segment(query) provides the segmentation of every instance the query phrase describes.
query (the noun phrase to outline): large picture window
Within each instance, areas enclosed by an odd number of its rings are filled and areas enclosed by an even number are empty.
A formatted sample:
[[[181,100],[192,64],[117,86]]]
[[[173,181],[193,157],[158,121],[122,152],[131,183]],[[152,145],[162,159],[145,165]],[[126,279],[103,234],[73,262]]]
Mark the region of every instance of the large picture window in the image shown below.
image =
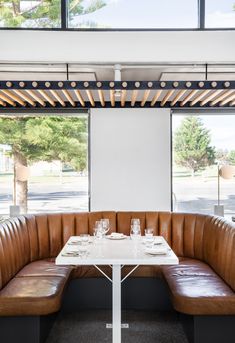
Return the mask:
[[[108,0],[86,1],[81,1],[77,2],[73,0],[69,0],[69,27],[78,28],[104,28],[109,29],[122,28],[133,29],[138,28],[142,29],[159,28],[197,28],[197,0],[167,0],[163,1],[159,0]]]
[[[218,166],[229,165],[235,165],[235,136],[234,132],[235,122],[235,115],[220,115],[216,114],[206,115],[184,115],[172,114],[172,138],[173,152],[172,157],[173,189],[173,210],[181,212],[195,212],[207,214],[213,214],[214,210],[214,205],[218,205]],[[235,177],[227,179],[220,177],[220,204],[224,205],[225,215],[230,216],[235,214]]]
[[[59,28],[61,25],[61,0],[43,0],[45,1],[35,0],[30,1],[24,0],[0,0],[0,27],[19,28]]]
[[[235,28],[235,1],[233,0],[206,0],[205,27],[207,28]]]
[[[148,30],[201,29],[199,30],[222,28],[235,28],[235,4],[234,0],[169,0],[162,1],[158,0],[56,0],[0,0],[0,28],[32,29],[79,30]]]
[[[50,212],[89,211],[88,182],[88,116],[85,114],[79,117],[71,116],[33,116],[19,117],[15,116],[7,117],[0,117],[0,216],[9,215],[12,209],[16,212],[25,213]]]

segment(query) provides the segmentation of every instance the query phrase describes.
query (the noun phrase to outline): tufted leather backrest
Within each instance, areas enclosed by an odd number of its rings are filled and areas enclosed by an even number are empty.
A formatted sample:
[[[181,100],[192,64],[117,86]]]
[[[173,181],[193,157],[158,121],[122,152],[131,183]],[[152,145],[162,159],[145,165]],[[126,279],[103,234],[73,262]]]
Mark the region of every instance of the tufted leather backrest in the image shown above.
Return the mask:
[[[168,242],[171,246],[171,212],[117,212],[117,231],[128,235],[130,234],[131,220],[132,219],[136,218],[140,219],[141,233],[144,236],[144,228],[150,228],[154,229],[154,235],[162,235]]]
[[[227,222],[224,218],[212,217],[212,216],[207,219],[204,231],[203,245],[203,249],[204,261],[208,263],[226,282],[235,292],[235,224]]]
[[[203,239],[204,227],[207,220],[208,216],[197,214],[161,212],[117,212],[117,231],[129,235],[131,223],[131,219],[136,218],[140,218],[141,230],[142,236],[144,233],[144,229],[149,227],[154,229],[154,234],[163,236],[178,256],[186,256],[203,260]]]
[[[96,221],[105,218],[109,218],[111,227],[111,232],[122,232],[129,235],[131,222],[132,218],[140,218],[142,235],[144,233],[144,228],[150,227],[154,229],[154,234],[163,236],[178,256],[194,258],[207,262],[235,291],[235,225],[220,218],[200,214],[157,212],[108,212],[72,213],[62,213],[46,214],[28,215],[13,219],[0,224],[0,289],[25,265],[31,261],[51,257],[57,256],[59,252],[70,236],[85,233],[93,234],[93,229]]]
[[[30,258],[30,252],[28,232],[25,218],[23,216],[21,217],[12,219],[0,224],[0,289],[25,265],[29,262]]]
[[[204,215],[196,214],[184,213],[186,214],[180,213],[172,213],[172,247],[178,256],[194,258],[202,260],[204,259],[203,241],[205,224],[207,220],[208,216]]]
[[[74,236],[86,233],[93,234],[93,229],[97,220],[104,218],[108,218],[110,222],[110,232],[116,231],[116,212],[107,212],[73,213],[38,214],[38,215],[27,216],[26,220],[28,228],[30,245],[30,259],[32,261],[49,257],[56,257],[70,236]]]

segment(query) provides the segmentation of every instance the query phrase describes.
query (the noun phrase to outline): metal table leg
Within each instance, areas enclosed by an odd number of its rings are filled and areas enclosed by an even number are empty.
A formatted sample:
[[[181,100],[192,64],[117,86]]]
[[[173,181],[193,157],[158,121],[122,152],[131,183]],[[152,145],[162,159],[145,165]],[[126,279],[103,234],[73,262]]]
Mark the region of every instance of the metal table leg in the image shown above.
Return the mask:
[[[121,343],[121,265],[113,265],[112,274],[113,285],[112,290],[112,325],[113,323],[112,332],[112,342],[115,343]]]

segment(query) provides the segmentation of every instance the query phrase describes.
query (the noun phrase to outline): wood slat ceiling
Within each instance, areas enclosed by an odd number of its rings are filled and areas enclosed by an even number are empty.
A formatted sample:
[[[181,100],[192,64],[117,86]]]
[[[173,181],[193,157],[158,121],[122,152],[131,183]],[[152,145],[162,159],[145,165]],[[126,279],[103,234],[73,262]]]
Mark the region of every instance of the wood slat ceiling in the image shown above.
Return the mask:
[[[69,81],[0,81],[0,111],[5,109],[14,108],[62,108],[127,107],[141,107],[194,108],[235,107],[235,81],[150,81],[127,81],[123,82],[107,81],[98,82],[90,81],[81,82]]]

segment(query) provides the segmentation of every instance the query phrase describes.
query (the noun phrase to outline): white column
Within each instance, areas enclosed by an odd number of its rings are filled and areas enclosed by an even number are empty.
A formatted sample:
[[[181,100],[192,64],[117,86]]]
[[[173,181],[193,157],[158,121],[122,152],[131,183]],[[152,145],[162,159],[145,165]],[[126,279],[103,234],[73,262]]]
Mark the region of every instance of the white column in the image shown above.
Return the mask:
[[[113,265],[112,274],[113,285],[112,291],[113,289],[112,300],[112,326],[113,324],[112,335],[113,335],[112,340],[113,343],[121,343],[121,266],[119,265]]]

